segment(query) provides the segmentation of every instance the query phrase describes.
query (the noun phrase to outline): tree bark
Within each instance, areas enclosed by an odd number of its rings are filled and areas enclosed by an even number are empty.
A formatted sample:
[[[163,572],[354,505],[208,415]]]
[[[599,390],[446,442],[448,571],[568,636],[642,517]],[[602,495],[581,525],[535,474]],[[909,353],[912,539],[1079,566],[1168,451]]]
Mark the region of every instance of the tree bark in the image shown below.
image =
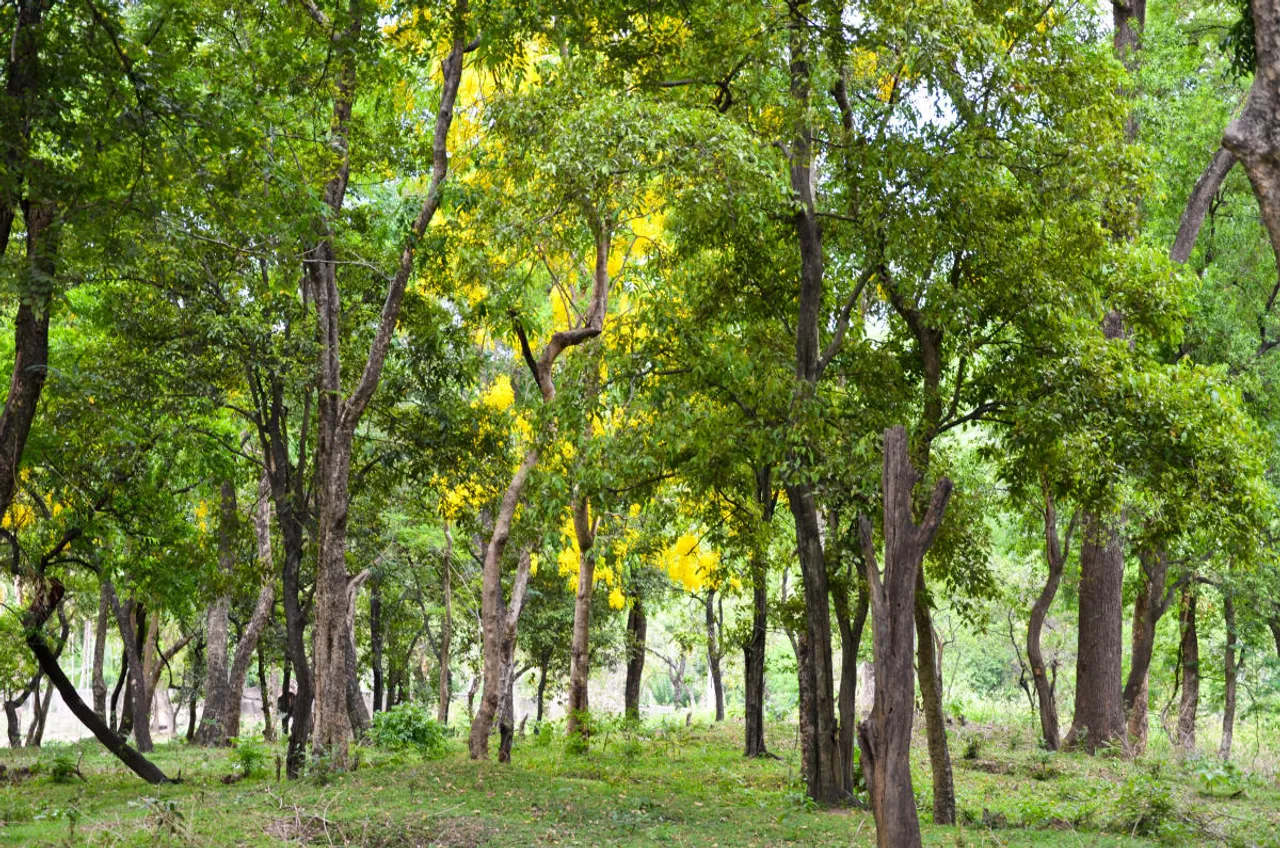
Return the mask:
[[[1188,199],[1186,207],[1181,217],[1179,228],[1170,252],[1171,261],[1185,265],[1193,250],[1205,217],[1213,203],[1215,197],[1236,161],[1234,155],[1224,148],[1219,148],[1214,154],[1204,172],[1197,181]]]
[[[841,671],[838,701],[839,717],[839,743],[845,784],[852,789],[854,785],[853,770],[856,739],[856,697],[858,654],[869,608],[869,596],[864,585],[858,585],[856,600],[851,614],[848,599],[849,586],[845,583],[838,585],[833,597],[841,643]]]
[[[707,644],[708,667],[712,683],[715,703],[715,721],[720,722],[724,720],[724,691],[720,664],[721,652],[717,631],[717,623],[714,604],[715,590],[709,587],[703,600],[704,608],[704,616]]]
[[[33,720],[27,735],[26,746],[30,748],[37,748],[41,747],[44,730],[48,713],[51,705],[53,690],[53,685],[51,680],[45,687],[45,694],[42,700],[37,687],[33,701]]]
[[[550,659],[550,655],[545,655],[542,659],[539,666],[539,680],[537,688],[536,705],[535,727],[540,726],[543,719],[545,694],[545,690]]]
[[[258,497],[254,512],[254,527],[257,558],[263,569],[265,577],[249,620],[237,643],[228,674],[223,737],[228,740],[240,737],[241,703],[249,664],[258,648],[260,639],[272,616],[275,603],[272,547],[270,534],[271,504],[269,480],[265,474],[259,482]],[[270,727],[266,682],[260,675],[259,683],[266,726]]]
[[[1223,605],[1226,640],[1224,652],[1224,707],[1221,739],[1218,756],[1223,760],[1230,760],[1237,705],[1237,685],[1238,681],[1237,654],[1238,641],[1234,603],[1230,590],[1223,588]]]
[[[626,631],[626,675],[624,691],[624,711],[627,718],[633,720],[640,720],[640,697],[646,650],[647,622],[643,599],[637,595],[633,600],[628,616]],[[539,722],[541,717],[539,710]]]
[[[1186,754],[1194,753],[1196,745],[1196,715],[1198,708],[1200,683],[1199,650],[1196,613],[1197,597],[1194,585],[1188,584],[1183,590],[1180,624],[1181,636],[1181,656],[1183,683],[1177,726],[1177,745]]]
[[[57,579],[45,579],[37,591],[33,593],[23,617],[27,645],[32,651],[42,672],[51,680],[68,708],[104,746],[133,772],[148,782],[154,784],[171,782],[162,771],[138,752],[127,745],[123,739],[112,731],[80,697],[74,686],[59,666],[57,657],[44,638],[42,627],[61,602],[65,589]]]
[[[356,599],[361,586],[372,573],[367,569],[356,576],[348,580],[346,595],[345,629],[346,635],[346,689],[347,709],[354,738],[359,742],[370,727],[370,719],[359,682],[357,655],[354,633],[354,626]]]
[[[767,582],[767,552],[762,544],[756,544],[751,553],[752,606],[752,625],[751,636],[744,645],[745,719],[744,755],[748,757],[768,756],[764,734],[764,714],[768,611]],[[771,465],[762,465],[755,470],[756,485],[755,500],[761,512],[760,522],[763,528],[771,527],[776,504]]]
[[[859,527],[869,586],[876,682],[872,712],[859,728],[859,742],[877,833],[877,844],[883,848],[911,848],[921,843],[910,770],[910,744],[913,714],[912,670],[917,576],[944,514],[953,486],[945,476],[935,485],[923,523],[916,525],[913,514],[913,491],[921,476],[910,461],[905,427],[887,429],[884,438],[884,571],[881,577],[871,522],[865,515],[860,516]]]
[[[144,647],[140,642],[140,633],[142,622],[146,618],[143,608],[132,598],[122,606],[111,584],[107,581],[108,595],[129,660],[128,667],[130,693],[126,691],[126,701],[130,709],[131,729],[139,752],[145,754],[153,749],[149,726],[149,705],[145,672],[142,656]],[[134,619],[136,612],[138,620],[136,627]]]
[[[95,712],[104,722],[107,718],[107,689],[104,676],[105,651],[109,624],[110,606],[106,593],[100,588],[99,604],[95,626],[95,637],[93,655],[92,678],[93,708]]]
[[[1123,552],[1119,532],[1096,515],[1084,516],[1080,563],[1079,615],[1076,694],[1073,723],[1064,743],[1069,747],[1079,746],[1092,753],[1103,747],[1121,742],[1124,738],[1125,720],[1121,687]]]
[[[486,625],[484,635],[486,642],[491,639],[496,661],[491,671],[489,665],[490,645],[485,646],[486,665],[481,710],[472,718],[469,743],[472,759],[487,759],[488,738],[495,716],[499,722],[500,737],[505,743],[505,751],[500,748],[499,762],[509,762],[510,744],[506,737],[515,731],[509,722],[513,717],[500,714],[503,699],[513,684],[516,642],[519,617],[526,597],[532,562],[530,552],[527,548],[520,555],[516,573],[512,582],[510,603],[504,604],[499,595],[496,616],[501,626],[491,632]],[[491,692],[499,703],[490,703]],[[483,730],[483,739],[478,735]]]
[[[440,667],[439,671],[437,721],[447,727],[452,693],[450,672],[453,625],[452,598],[452,583],[451,579],[453,544],[449,526],[446,522],[444,529],[446,544],[442,567],[444,615],[441,630],[439,659]]]
[[[372,684],[372,711],[376,713],[383,710],[383,638],[381,614],[381,576],[371,579],[369,603],[369,626]]]
[[[1059,721],[1056,702],[1056,660],[1052,679],[1047,673],[1041,646],[1041,637],[1048,610],[1056,595],[1070,550],[1071,538],[1076,525],[1077,514],[1073,514],[1064,539],[1060,541],[1058,532],[1056,509],[1053,497],[1046,484],[1044,488],[1045,507],[1044,512],[1046,556],[1049,571],[1045,585],[1032,608],[1028,629],[1026,650],[1034,681],[1044,744],[1048,750],[1055,751],[1060,747]]]
[[[257,670],[264,723],[263,728],[263,737],[265,742],[272,743],[276,742],[276,733],[271,710],[271,694],[274,690],[273,681],[268,679],[263,642],[259,640],[256,653],[257,661]],[[271,675],[274,677],[274,670]]]
[[[927,742],[930,758],[933,789],[933,818],[936,825],[952,825],[956,820],[954,783],[947,739],[942,698],[941,666],[937,654],[935,637],[923,569],[917,570],[914,614],[917,631],[917,665],[921,701],[924,706]]]
[[[218,554],[220,579],[225,585],[207,611],[205,636],[207,672],[203,715],[194,740],[195,744],[204,747],[224,746],[228,744],[225,732],[225,722],[229,704],[230,691],[228,681],[229,614],[230,604],[229,584],[234,568],[234,536],[236,528],[237,510],[235,487],[231,480],[223,480],[220,489],[220,516],[218,536]]]
[[[1124,708],[1128,717],[1127,732],[1133,752],[1138,755],[1146,748],[1148,733],[1148,685],[1150,664],[1154,648],[1155,628],[1172,602],[1174,591],[1167,588],[1168,558],[1164,550],[1147,550],[1139,554],[1144,584],[1135,599],[1130,672],[1123,691]]]

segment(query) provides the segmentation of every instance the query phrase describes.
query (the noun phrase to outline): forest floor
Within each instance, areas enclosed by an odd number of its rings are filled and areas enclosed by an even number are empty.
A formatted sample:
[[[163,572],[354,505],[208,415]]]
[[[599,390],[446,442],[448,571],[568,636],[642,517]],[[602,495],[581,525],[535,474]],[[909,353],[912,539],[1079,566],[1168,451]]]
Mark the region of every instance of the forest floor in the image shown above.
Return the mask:
[[[598,733],[588,754],[571,753],[552,730],[517,741],[513,765],[468,762],[461,737],[441,759],[360,749],[356,771],[289,782],[276,780],[276,747],[246,746],[247,753],[202,750],[175,743],[158,747],[153,759],[182,783],[157,787],[142,784],[92,742],[47,747],[42,751],[0,750],[6,775],[0,782],[0,844],[31,846],[247,846],[291,844],[471,848],[480,846],[663,845],[686,846],[873,845],[874,823],[866,810],[821,811],[806,803],[798,781],[793,727],[771,726],[769,744],[783,759],[745,760],[740,756],[741,722],[712,727],[681,722],[632,730],[616,727]],[[960,826],[925,826],[925,844],[949,846],[1106,846],[1179,845],[1280,846],[1280,786],[1273,771],[1244,774],[1201,760],[1183,764],[1158,753],[1130,762],[1120,757],[1049,754],[1033,747],[1031,732],[959,728],[952,735]],[[928,764],[923,749],[914,758],[923,821],[929,819]],[[260,767],[257,775],[224,784],[247,758]],[[82,773],[54,781],[54,772],[76,765]]]

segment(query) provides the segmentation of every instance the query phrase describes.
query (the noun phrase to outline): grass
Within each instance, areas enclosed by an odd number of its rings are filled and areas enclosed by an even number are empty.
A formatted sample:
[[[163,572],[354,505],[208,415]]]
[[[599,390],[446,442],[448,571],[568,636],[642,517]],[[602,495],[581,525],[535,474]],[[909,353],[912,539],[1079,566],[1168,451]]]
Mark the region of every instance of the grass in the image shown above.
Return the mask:
[[[160,746],[153,757],[169,774],[183,777],[179,785],[152,787],[140,782],[91,742],[34,752],[2,750],[0,760],[10,770],[32,768],[34,775],[0,781],[0,844],[31,846],[263,846],[280,844],[390,846],[680,846],[869,845],[874,843],[873,821],[866,810],[820,810],[807,803],[796,777],[794,727],[770,727],[769,745],[782,759],[747,761],[739,753],[741,724],[684,727],[683,723],[631,729],[606,721],[587,755],[567,753],[557,731],[518,740],[513,765],[469,762],[460,739],[451,740],[448,756],[434,760],[361,748],[356,771],[289,782],[275,780],[277,748],[271,748],[263,775],[224,784],[223,778],[240,772],[227,751],[207,751],[176,744]],[[1118,757],[1048,754],[1032,747],[1030,730],[952,729],[960,826],[924,826],[926,844],[948,846],[1114,846],[1175,845],[1280,846],[1280,793],[1273,778],[1178,762],[1162,754],[1131,762]],[[71,751],[85,779],[55,783],[50,769],[57,754]],[[927,820],[930,801],[926,753],[919,749],[913,757],[922,818]]]

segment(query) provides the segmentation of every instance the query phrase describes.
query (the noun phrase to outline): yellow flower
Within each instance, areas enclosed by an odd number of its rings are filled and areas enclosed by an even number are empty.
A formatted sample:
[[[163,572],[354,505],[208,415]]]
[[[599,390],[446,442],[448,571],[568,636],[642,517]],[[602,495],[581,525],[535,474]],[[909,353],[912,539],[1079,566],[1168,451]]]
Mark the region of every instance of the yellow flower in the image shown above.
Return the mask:
[[[625,605],[625,598],[621,588],[615,586],[610,593],[608,597],[608,603],[611,608],[621,610]]]
[[[506,375],[500,375],[490,387],[482,399],[482,403],[489,408],[499,412],[507,410],[514,402],[514,392],[510,378]]]

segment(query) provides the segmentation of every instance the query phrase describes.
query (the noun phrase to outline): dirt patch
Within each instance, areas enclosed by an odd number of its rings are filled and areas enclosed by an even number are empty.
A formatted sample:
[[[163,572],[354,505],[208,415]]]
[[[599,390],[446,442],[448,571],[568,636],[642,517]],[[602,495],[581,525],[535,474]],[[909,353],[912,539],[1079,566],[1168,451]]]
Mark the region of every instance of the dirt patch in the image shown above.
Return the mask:
[[[317,815],[297,815],[272,820],[264,828],[265,834],[278,841],[302,845],[335,846],[358,846],[362,848],[478,848],[488,841],[491,829],[480,820],[469,817],[444,818],[429,823],[411,824],[392,820],[333,821]]]
[[[1001,775],[1009,774],[1014,770],[1008,762],[989,760],[961,760],[962,767],[966,769],[990,774]]]

